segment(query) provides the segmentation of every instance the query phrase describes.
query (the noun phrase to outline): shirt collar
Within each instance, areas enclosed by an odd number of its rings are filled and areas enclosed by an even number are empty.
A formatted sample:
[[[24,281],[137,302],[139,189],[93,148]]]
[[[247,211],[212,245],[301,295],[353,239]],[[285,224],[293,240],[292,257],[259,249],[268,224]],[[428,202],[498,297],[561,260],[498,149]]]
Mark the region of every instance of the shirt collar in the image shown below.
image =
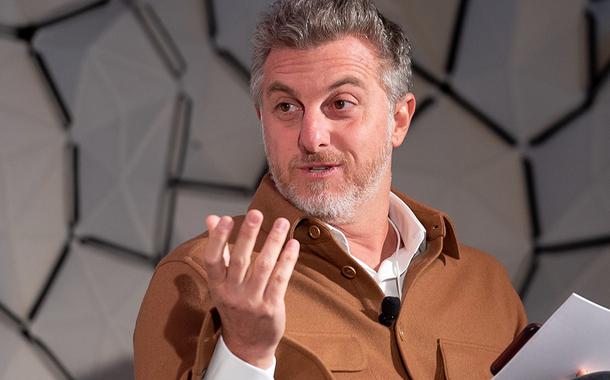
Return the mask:
[[[359,264],[380,281],[382,281],[399,276],[406,271],[413,257],[425,250],[426,238],[426,230],[409,207],[399,197],[390,192],[389,219],[390,225],[398,233],[399,241],[395,252],[381,263],[377,272],[362,261],[356,257],[352,256]],[[343,233],[332,225],[326,224],[337,242],[347,253],[351,255],[347,239]],[[402,242],[402,248],[400,242]]]

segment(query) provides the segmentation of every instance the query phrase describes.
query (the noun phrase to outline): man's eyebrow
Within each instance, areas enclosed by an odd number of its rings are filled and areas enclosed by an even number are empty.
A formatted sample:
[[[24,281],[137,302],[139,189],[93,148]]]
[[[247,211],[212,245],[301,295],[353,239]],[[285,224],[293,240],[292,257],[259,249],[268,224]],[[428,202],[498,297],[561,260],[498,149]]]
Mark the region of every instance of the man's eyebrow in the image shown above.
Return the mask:
[[[267,90],[268,93],[280,92],[284,92],[292,96],[296,97],[297,95],[296,91],[291,88],[288,86],[280,82],[274,82],[269,85],[269,86]]]
[[[359,79],[353,76],[348,76],[346,77],[341,79],[335,82],[328,87],[329,90],[333,90],[338,88],[344,85],[349,84],[358,87],[364,88],[365,86],[363,82]]]
[[[344,85],[352,85],[358,87],[365,88],[364,82],[357,78],[353,76],[347,76],[347,77],[340,79],[333,83],[328,87],[328,90],[333,90],[338,88]],[[295,97],[298,97],[298,93],[290,87],[280,82],[271,82],[267,89],[267,93],[283,92]]]

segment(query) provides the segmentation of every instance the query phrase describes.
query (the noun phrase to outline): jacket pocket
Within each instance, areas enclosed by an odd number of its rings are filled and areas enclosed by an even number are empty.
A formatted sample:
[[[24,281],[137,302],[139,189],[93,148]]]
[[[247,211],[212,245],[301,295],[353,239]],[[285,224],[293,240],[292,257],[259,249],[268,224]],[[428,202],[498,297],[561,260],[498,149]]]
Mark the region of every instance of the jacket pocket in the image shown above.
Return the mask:
[[[498,357],[502,350],[494,347],[473,343],[463,342],[446,339],[439,339],[439,346],[442,357],[445,378],[449,380],[474,379],[490,379],[492,376],[490,369],[491,363]]]
[[[299,342],[304,346],[315,354],[325,365],[330,370],[334,372],[357,372],[366,369],[366,358],[358,339],[350,335],[330,333],[300,333],[298,334],[292,334],[291,337]]]
[[[331,379],[347,377],[357,379],[367,368],[366,356],[358,339],[350,335],[331,333],[288,333],[282,340],[278,349],[277,356],[276,379]]]

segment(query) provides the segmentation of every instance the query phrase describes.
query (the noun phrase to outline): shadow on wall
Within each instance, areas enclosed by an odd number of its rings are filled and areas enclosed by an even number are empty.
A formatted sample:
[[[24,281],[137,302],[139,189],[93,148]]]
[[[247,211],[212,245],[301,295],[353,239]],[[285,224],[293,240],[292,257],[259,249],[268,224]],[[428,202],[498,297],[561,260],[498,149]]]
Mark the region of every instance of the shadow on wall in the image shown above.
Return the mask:
[[[133,372],[134,373],[132,361],[127,359],[122,359],[97,370],[93,373],[85,376],[79,380],[110,380],[108,379],[117,380],[133,380],[134,378]]]

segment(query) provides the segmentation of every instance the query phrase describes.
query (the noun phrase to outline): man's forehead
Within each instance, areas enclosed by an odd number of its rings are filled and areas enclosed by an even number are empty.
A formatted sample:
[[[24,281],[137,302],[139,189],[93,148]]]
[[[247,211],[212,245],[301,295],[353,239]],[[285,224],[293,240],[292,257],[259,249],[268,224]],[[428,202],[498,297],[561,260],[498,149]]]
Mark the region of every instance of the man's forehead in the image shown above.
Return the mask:
[[[364,60],[368,60],[371,58],[378,58],[378,52],[376,47],[369,41],[363,37],[352,35],[346,35],[337,38],[331,39],[327,41],[303,47],[296,47],[279,44],[272,47],[265,62],[269,61],[269,57],[280,55],[283,56],[292,56],[298,59],[304,59],[310,57],[333,56],[336,52],[341,56],[346,55],[343,53],[352,53],[353,58],[359,57]]]
[[[352,85],[360,87],[365,87],[367,81],[371,79],[379,79],[379,69],[380,61],[370,43],[362,41],[358,38],[349,36],[309,48],[301,49],[286,47],[277,47],[272,49],[265,62],[263,71],[264,73],[265,91],[285,91],[290,87],[294,87],[294,83],[288,83],[294,80],[299,84],[301,79],[318,82],[323,81],[326,88],[333,89],[345,85]]]

